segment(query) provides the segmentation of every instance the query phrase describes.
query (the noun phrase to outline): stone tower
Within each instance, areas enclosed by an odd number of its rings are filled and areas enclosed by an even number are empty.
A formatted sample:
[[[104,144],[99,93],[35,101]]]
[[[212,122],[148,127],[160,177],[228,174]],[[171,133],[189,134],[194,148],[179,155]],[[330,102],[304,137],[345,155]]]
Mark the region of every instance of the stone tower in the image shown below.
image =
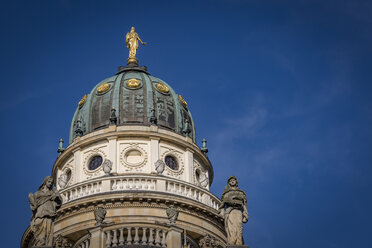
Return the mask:
[[[53,222],[53,247],[91,248],[118,247],[166,247],[170,248],[189,247],[226,247],[226,237],[223,220],[218,211],[221,201],[208,190],[213,180],[213,167],[207,156],[207,150],[204,141],[202,150],[196,144],[195,127],[187,102],[164,81],[151,75],[145,67],[140,67],[133,58],[126,67],[121,67],[115,75],[101,81],[88,94],[83,96],[79,102],[71,123],[69,144],[65,149],[60,145],[58,157],[53,165],[52,174],[56,187],[62,199],[62,203]],[[22,248],[33,247],[34,243],[33,233],[30,227],[24,233],[21,243]]]

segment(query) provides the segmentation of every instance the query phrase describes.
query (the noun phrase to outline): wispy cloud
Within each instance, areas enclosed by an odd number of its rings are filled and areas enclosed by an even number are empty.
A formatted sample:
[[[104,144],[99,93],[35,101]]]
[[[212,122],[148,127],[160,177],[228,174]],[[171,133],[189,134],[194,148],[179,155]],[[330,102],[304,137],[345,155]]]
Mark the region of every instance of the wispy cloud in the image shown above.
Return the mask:
[[[10,99],[9,97],[3,98],[1,100],[0,105],[0,109],[1,111],[8,110],[17,106],[23,104],[28,101],[32,99],[36,98],[44,94],[45,94],[45,92],[35,91],[24,91],[22,92],[18,92],[20,93],[13,95]]]

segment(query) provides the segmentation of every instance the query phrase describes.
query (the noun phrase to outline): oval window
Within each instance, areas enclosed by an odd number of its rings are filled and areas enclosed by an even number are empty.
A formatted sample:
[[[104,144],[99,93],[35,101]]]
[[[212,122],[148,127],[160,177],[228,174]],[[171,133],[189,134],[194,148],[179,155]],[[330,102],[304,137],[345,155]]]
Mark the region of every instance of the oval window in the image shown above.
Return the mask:
[[[174,170],[178,170],[179,168],[179,166],[176,159],[172,156],[167,155],[166,157],[165,155],[165,163],[170,169]]]
[[[89,163],[88,168],[90,170],[94,170],[100,167],[103,161],[102,157],[98,155],[97,155],[93,157],[92,158]]]

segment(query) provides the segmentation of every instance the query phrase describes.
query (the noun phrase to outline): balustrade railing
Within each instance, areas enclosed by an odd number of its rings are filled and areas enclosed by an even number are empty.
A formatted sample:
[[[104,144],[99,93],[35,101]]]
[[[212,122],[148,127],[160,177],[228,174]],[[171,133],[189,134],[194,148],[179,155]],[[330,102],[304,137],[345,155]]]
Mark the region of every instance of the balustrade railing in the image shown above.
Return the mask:
[[[184,183],[178,182],[167,181],[166,184],[166,190],[168,193],[172,193],[180,195],[197,200],[198,201],[202,201],[203,192],[194,186],[185,185]]]
[[[64,202],[68,202],[85,196],[92,195],[99,193],[102,191],[102,181],[92,181],[94,182],[89,182],[70,187],[69,188],[65,190],[61,190],[61,194],[64,200]]]
[[[63,203],[67,203],[74,200],[84,197],[101,193],[120,191],[149,191],[164,192],[171,194],[180,195],[197,201],[218,210],[220,204],[220,200],[207,190],[186,182],[175,179],[162,177],[150,176],[142,176],[117,176],[96,178],[85,182],[73,185],[59,191],[63,199]]]
[[[111,190],[115,191],[116,190],[155,190],[156,188],[156,181],[155,179],[143,178],[117,178],[111,180]]]
[[[133,227],[124,227],[105,231],[105,243],[106,247],[118,247],[126,245],[127,246],[132,245],[145,246],[145,245],[153,247],[167,247],[167,232],[165,229],[149,227],[141,227],[135,226]]]

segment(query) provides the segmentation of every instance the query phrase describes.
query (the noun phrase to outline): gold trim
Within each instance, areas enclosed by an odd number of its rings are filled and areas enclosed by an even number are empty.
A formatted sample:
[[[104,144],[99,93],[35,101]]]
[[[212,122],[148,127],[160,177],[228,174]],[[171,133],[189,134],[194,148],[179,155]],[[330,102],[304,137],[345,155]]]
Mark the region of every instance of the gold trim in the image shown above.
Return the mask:
[[[156,87],[160,92],[167,93],[169,92],[169,88],[164,84],[162,83],[158,83],[157,82]]]
[[[106,83],[101,84],[97,89],[98,94],[99,93],[103,93],[107,91],[108,91],[109,87],[110,89],[110,84]]]
[[[84,95],[80,101],[78,102],[78,106],[81,107],[83,107],[81,106],[85,103],[87,96],[88,95]]]
[[[140,81],[136,79],[132,78],[133,79],[129,79],[126,83],[127,86],[131,88],[136,88],[140,86]]]
[[[179,99],[184,106],[187,107],[187,103],[181,95],[177,95],[179,96]]]

